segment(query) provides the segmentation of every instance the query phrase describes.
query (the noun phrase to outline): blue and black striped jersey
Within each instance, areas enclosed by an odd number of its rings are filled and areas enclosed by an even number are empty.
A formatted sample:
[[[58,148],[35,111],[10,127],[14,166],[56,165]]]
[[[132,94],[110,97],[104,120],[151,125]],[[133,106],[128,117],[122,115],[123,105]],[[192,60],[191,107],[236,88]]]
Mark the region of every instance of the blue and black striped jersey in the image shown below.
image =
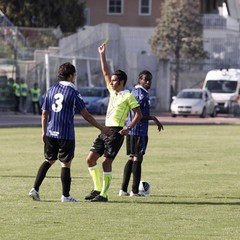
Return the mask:
[[[66,81],[60,81],[59,83],[53,86],[49,89],[47,93],[43,104],[42,109],[49,113],[47,131],[46,135],[49,137],[68,140],[72,140],[75,138],[74,127],[74,117],[75,113],[80,113],[81,110],[85,108],[85,104],[79,92],[75,88],[74,84]]]
[[[140,108],[143,116],[149,116],[150,114],[150,103],[148,91],[141,86],[140,85],[136,85],[132,90],[131,94],[132,93],[140,105]],[[148,136],[148,127],[149,125],[148,120],[141,120],[138,124],[133,127],[129,132],[129,135]],[[131,111],[128,116],[127,123],[128,126],[129,124],[132,120],[134,113]]]

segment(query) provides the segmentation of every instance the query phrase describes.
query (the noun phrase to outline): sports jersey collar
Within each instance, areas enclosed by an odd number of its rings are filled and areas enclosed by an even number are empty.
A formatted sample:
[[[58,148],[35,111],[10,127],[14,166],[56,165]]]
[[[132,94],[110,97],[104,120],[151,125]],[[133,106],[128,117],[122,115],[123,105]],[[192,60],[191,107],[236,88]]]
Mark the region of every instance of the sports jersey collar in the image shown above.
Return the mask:
[[[118,92],[115,91],[116,95],[122,95],[129,92],[129,90],[125,89],[125,90]]]
[[[66,86],[72,87],[72,88],[76,90],[76,88],[74,84],[70,82],[64,81],[60,81],[59,84]]]
[[[146,89],[140,85],[136,85],[135,88],[140,88],[147,92],[148,94],[148,90]]]

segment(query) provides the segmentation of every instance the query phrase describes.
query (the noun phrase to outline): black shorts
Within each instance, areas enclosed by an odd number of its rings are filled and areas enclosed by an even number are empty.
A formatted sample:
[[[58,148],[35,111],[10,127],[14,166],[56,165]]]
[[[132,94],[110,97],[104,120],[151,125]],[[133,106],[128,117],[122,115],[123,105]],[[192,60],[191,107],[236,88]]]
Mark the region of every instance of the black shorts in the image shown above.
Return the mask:
[[[67,162],[71,161],[74,157],[75,145],[75,140],[66,140],[53,138],[47,137],[46,140],[46,142],[44,146],[44,153],[45,159],[50,160],[55,160],[59,159],[62,162]]]
[[[118,133],[123,128],[121,127],[109,127],[112,131],[113,134],[112,135],[108,137],[104,134],[99,134],[90,149],[90,151],[97,153],[101,156],[104,155],[104,157],[110,158],[110,159],[114,160],[120,149],[122,145],[124,140],[124,136]]]
[[[138,157],[139,156],[143,156],[145,154],[148,142],[148,136],[142,136],[128,135],[126,139],[126,143],[127,155]]]

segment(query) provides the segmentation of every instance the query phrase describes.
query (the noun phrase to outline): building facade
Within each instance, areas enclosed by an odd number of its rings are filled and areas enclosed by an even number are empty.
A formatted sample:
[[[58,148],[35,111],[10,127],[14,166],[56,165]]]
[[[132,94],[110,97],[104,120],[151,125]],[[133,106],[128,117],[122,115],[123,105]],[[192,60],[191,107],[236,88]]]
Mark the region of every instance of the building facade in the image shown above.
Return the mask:
[[[86,0],[86,13],[85,11],[87,21],[87,25],[94,26],[101,23],[108,23],[117,24],[121,26],[128,27],[152,27],[156,26],[156,20],[160,15],[160,10],[163,0],[98,0],[96,5],[96,0]]]
[[[85,0],[86,6],[85,17],[86,15],[87,24],[85,25],[94,26],[101,23],[108,23],[117,24],[124,27],[156,27],[156,19],[161,17],[160,12],[161,6],[164,0],[98,0],[96,5],[96,0]],[[225,3],[231,16],[236,18],[240,18],[239,14],[240,2],[237,0],[199,0],[201,5],[200,14],[219,14],[219,8]]]

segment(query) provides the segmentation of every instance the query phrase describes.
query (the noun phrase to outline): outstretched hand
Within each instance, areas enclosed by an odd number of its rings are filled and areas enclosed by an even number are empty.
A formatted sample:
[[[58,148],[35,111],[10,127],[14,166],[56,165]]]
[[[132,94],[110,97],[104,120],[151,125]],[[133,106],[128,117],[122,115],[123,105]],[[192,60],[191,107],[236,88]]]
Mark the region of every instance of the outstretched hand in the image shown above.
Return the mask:
[[[153,119],[157,126],[158,126],[158,130],[159,132],[163,130],[164,130],[163,126],[159,120],[155,117],[153,118],[155,119]]]
[[[103,126],[101,130],[101,132],[107,136],[111,136],[112,134],[112,132],[110,128]]]
[[[163,126],[159,121],[157,125],[158,127],[158,131],[161,132],[159,131],[164,130]]]

